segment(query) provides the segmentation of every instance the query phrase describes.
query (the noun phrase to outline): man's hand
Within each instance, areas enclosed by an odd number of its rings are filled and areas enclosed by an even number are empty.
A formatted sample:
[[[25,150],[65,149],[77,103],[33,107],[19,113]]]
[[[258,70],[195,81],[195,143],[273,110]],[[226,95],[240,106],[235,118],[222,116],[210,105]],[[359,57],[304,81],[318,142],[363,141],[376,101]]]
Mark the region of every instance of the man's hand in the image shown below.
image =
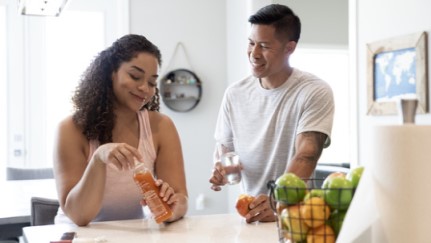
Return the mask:
[[[249,206],[250,210],[246,216],[246,222],[248,223],[257,222],[255,221],[264,222],[271,222],[276,221],[277,218],[275,213],[272,209],[270,205],[270,201],[268,196],[263,194],[261,194],[256,197],[254,201],[249,204]]]
[[[226,176],[226,172],[221,163],[222,162],[216,162],[213,169],[211,178],[210,178],[209,182],[212,183],[211,189],[215,191],[219,191],[221,190],[221,186],[223,186],[228,183],[227,182]]]
[[[235,166],[229,166],[225,167],[220,163],[222,162],[216,162],[214,166],[214,168],[212,172],[212,176],[208,182],[212,183],[211,189],[215,191],[220,191],[222,186],[226,185],[228,182],[226,176],[228,174],[234,173],[238,173],[238,169],[241,170],[243,169],[241,162],[239,165],[239,168]]]

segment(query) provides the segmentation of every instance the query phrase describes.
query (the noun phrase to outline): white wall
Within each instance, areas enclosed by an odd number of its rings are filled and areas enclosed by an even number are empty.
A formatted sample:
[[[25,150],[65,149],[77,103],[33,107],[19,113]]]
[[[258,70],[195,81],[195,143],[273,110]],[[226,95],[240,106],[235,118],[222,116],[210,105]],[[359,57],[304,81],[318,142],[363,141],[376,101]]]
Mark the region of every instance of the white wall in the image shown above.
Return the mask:
[[[208,181],[212,170],[212,155],[214,143],[213,134],[218,110],[227,81],[226,70],[226,8],[225,1],[213,0],[185,0],[181,1],[175,0],[130,0],[130,33],[142,34],[159,47],[162,53],[163,63],[162,72],[169,63],[177,43],[182,42],[189,58],[190,64],[195,72],[201,80],[203,89],[202,99],[196,108],[188,112],[180,113],[169,110],[166,106],[162,106],[161,111],[171,117],[175,123],[179,132],[183,148],[190,205],[189,214],[199,214],[222,213],[227,212],[227,191],[213,192]],[[201,211],[196,211],[195,198],[202,193],[206,196],[206,208]],[[189,64],[180,56],[172,62],[171,67],[176,68],[182,67],[189,68]]]
[[[331,46],[348,46],[348,8],[349,0],[327,0],[323,1],[309,0],[274,0],[275,3],[283,4],[288,6],[300,17],[302,30],[299,45],[313,46],[317,45],[320,46],[324,45]]]
[[[375,1],[373,0],[357,0],[357,44],[356,48],[358,56],[357,63],[358,72],[357,79],[359,110],[358,114],[359,120],[359,163],[366,164],[369,159],[368,156],[370,153],[371,149],[368,145],[370,140],[372,127],[376,125],[394,124],[398,124],[399,120],[396,115],[384,116],[367,116],[367,92],[366,88],[367,84],[367,54],[366,44],[372,42],[384,39],[425,31],[429,34],[431,29],[431,16],[428,11],[431,9],[431,2],[427,0],[396,1],[386,0]],[[431,124],[431,114],[420,114],[416,116],[416,124]],[[430,62],[428,62],[428,73],[430,69]],[[428,59],[431,53],[428,49]],[[428,86],[428,94],[430,90],[430,86]],[[428,48],[430,43],[428,38]]]

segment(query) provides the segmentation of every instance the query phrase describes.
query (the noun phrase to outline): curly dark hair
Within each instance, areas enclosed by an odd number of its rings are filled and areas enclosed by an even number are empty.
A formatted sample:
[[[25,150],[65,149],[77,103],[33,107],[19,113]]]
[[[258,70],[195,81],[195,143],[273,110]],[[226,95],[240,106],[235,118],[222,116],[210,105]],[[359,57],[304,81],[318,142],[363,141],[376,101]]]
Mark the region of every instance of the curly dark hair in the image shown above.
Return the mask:
[[[87,69],[83,74],[80,82],[75,91],[72,101],[74,105],[75,111],[73,115],[73,121],[81,128],[83,133],[89,141],[96,139],[102,144],[112,142],[112,131],[115,124],[114,103],[115,97],[113,89],[113,81],[111,77],[113,73],[117,71],[122,63],[127,62],[136,57],[140,53],[145,52],[153,55],[157,58],[159,66],[161,66],[161,54],[157,46],[156,46],[143,36],[134,34],[130,34],[124,36],[117,40],[109,47],[98,54]],[[159,91],[156,87],[156,92],[151,101],[141,108],[141,110],[146,109],[153,111],[159,111]]]

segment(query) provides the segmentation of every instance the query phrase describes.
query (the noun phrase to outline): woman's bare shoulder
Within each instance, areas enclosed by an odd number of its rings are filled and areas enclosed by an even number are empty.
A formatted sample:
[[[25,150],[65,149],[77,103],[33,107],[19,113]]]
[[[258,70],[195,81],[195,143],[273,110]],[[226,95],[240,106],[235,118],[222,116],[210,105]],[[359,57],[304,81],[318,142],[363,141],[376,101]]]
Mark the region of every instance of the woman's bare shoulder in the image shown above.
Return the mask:
[[[150,122],[151,126],[169,126],[173,125],[173,123],[172,119],[168,116],[162,113],[153,111],[148,111],[149,117]]]
[[[161,144],[167,142],[171,142],[175,140],[177,140],[178,134],[176,127],[174,123],[169,116],[166,115],[158,112],[149,111],[149,116],[150,124],[155,146],[157,147],[157,144]]]
[[[64,128],[69,128],[75,125],[73,119],[72,115],[70,115],[62,119],[59,123],[59,127]]]
[[[58,135],[61,137],[65,137],[73,141],[78,142],[81,144],[87,144],[87,140],[84,135],[82,130],[73,120],[72,116],[69,116],[60,121],[60,122],[58,126]]]

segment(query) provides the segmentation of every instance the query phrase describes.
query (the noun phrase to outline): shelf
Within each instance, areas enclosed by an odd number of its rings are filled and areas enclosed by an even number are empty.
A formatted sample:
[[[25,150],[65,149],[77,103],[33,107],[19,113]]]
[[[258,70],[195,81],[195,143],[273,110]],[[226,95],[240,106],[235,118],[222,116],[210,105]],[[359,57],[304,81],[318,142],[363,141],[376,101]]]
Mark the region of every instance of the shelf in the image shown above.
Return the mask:
[[[183,84],[179,83],[165,83],[163,84],[165,87],[170,86],[188,86],[192,87],[199,86],[201,85],[197,83],[187,83]]]
[[[167,73],[162,79],[160,83],[160,95],[163,101],[167,107],[175,111],[184,112],[189,111],[196,107],[200,100],[202,94],[202,90],[201,83],[199,79],[194,72],[186,69],[177,69]]]
[[[163,100],[166,101],[195,101],[199,100],[198,98],[194,97],[188,97],[170,98],[164,97]]]

